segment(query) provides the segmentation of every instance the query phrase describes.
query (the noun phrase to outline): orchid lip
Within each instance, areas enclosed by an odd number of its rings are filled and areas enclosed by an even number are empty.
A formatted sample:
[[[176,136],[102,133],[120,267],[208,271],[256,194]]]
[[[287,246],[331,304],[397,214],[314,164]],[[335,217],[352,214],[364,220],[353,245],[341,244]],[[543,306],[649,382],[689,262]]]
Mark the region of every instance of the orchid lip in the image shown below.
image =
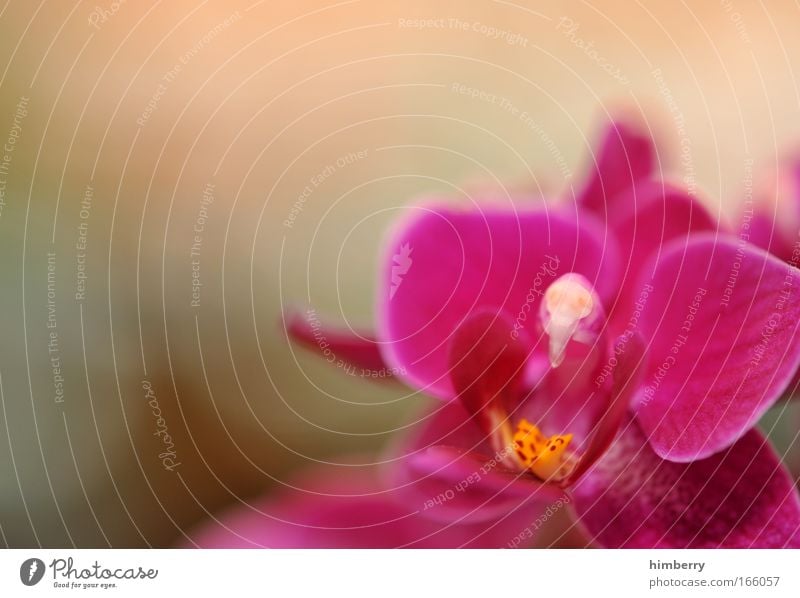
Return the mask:
[[[598,296],[590,282],[580,274],[568,273],[557,279],[546,289],[540,308],[539,318],[545,332],[549,337],[549,360],[554,369],[563,363],[570,340],[586,344],[592,344],[598,337],[597,325],[604,317],[603,309]]]

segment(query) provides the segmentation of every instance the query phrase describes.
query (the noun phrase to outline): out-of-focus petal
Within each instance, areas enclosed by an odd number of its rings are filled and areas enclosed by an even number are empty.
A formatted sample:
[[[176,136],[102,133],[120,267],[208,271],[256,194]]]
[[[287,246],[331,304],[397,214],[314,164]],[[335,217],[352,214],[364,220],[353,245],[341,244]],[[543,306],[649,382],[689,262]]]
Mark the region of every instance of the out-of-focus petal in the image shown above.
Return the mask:
[[[765,548],[800,547],[800,502],[792,480],[767,442],[757,430],[752,430],[726,450],[711,457],[686,464],[663,460],[654,453],[634,421],[630,420],[624,431],[603,458],[572,489],[575,508],[583,525],[600,544],[607,547],[648,548]]]
[[[410,217],[400,223],[389,238],[378,285],[378,336],[387,361],[407,373],[399,375],[413,386],[441,398],[452,399],[455,394],[449,375],[448,348],[452,334],[468,315],[483,308],[507,313],[513,318],[516,330],[537,334],[535,324],[541,295],[558,276],[570,272],[582,274],[595,286],[601,298],[608,301],[616,293],[618,256],[614,244],[603,242],[603,235],[591,218],[576,219],[555,212],[502,210],[495,207],[465,211],[443,206],[416,206]]]
[[[642,313],[640,327],[648,346],[649,367],[636,408],[640,423],[656,453],[670,460],[684,462],[708,456],[727,447],[749,430],[784,391],[800,363],[800,272],[754,246],[729,238],[716,239],[709,235],[697,235],[689,242],[677,241],[666,248],[655,271],[644,279],[654,288]]]
[[[370,333],[356,333],[352,331],[340,329],[320,321],[315,311],[309,310],[304,316],[295,311],[290,311],[285,314],[284,319],[287,333],[294,340],[313,351],[332,364],[343,369],[349,369],[345,366],[353,366],[362,378],[377,380],[394,380],[393,370],[384,362],[378,343]]]
[[[789,235],[784,232],[778,222],[778,216],[763,210],[754,213],[747,226],[750,242],[772,253],[781,259],[788,262],[794,258],[795,262],[800,263],[800,253],[795,253],[800,236]]]
[[[628,260],[623,267],[622,283],[612,317],[618,328],[624,326],[630,312],[638,298],[638,283],[644,266],[654,269],[657,265],[665,245],[671,241],[687,241],[691,234],[704,231],[716,231],[719,225],[703,206],[684,190],[659,181],[650,180],[641,183],[624,193],[619,203],[619,212],[609,219],[609,226],[616,237],[623,261]]]
[[[640,181],[652,175],[654,170],[656,153],[652,138],[647,133],[628,123],[617,121],[609,124],[596,153],[592,158],[586,184],[578,196],[578,203],[604,218],[613,219],[622,202],[621,195]]]
[[[565,485],[573,484],[607,451],[628,414],[633,398],[641,383],[647,362],[645,352],[644,342],[639,332],[634,332],[627,336],[623,335],[617,339],[609,364],[610,390],[607,394],[608,399],[601,416],[594,426],[579,461],[566,481]]]
[[[530,474],[506,468],[502,463],[504,455],[495,453],[485,435],[459,401],[439,406],[411,434],[406,436],[393,448],[391,455],[394,463],[390,470],[389,485],[394,488],[393,494],[410,508],[419,509],[428,516],[443,521],[479,522],[492,521],[506,514],[522,511],[530,512],[562,495],[562,491],[552,485],[544,485]]]
[[[483,548],[504,547],[532,521],[531,510],[523,510],[492,522],[477,524],[451,524],[432,520],[411,506],[401,504],[378,482],[379,476],[373,468],[339,468],[335,473],[328,467],[315,467],[296,484],[305,488],[306,492],[287,488],[231,509],[216,521],[205,523],[189,533],[184,545],[188,547],[215,548],[386,548],[404,547],[425,548],[456,548],[460,547]]]
[[[562,362],[556,367],[552,367],[549,358],[545,358],[547,367],[544,372],[536,381],[513,414],[517,420],[523,418],[535,423],[546,436],[572,434],[571,447],[582,451],[589,436],[608,407],[611,390],[609,368],[613,368],[610,342],[607,334],[605,316],[600,316],[597,321],[596,338],[587,338],[582,341],[570,340]]]
[[[511,427],[507,417],[509,407],[514,405],[521,390],[520,383],[525,374],[525,366],[532,349],[527,334],[512,336],[513,324],[506,314],[482,310],[467,317],[452,336],[449,349],[451,382],[458,398],[485,434],[501,444],[494,443],[495,449],[499,450],[511,441]],[[507,442],[502,440],[503,429],[507,429],[506,438]]]

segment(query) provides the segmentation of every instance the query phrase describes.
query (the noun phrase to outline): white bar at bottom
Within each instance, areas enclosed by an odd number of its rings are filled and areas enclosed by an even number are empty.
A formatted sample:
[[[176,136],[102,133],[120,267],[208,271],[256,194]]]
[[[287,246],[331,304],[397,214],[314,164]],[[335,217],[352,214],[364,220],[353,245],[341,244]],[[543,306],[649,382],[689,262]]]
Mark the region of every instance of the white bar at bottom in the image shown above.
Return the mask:
[[[184,596],[196,591],[198,596],[287,596],[362,597],[377,598],[442,595],[455,596],[593,596],[652,597],[737,595],[741,596],[800,597],[799,551],[787,550],[619,550],[384,550],[10,550],[0,551],[0,596]],[[45,570],[36,584],[27,586],[22,580],[35,581],[41,567],[30,559],[39,559]]]

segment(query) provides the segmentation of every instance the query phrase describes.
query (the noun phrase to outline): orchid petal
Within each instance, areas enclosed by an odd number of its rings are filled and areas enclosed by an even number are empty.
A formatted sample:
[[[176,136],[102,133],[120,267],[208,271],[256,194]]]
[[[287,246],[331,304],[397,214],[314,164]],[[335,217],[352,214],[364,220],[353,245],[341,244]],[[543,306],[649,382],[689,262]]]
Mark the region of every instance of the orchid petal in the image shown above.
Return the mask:
[[[483,309],[504,312],[514,317],[514,333],[535,335],[539,303],[546,288],[558,275],[570,272],[582,274],[594,285],[603,301],[613,296],[617,282],[616,269],[618,257],[613,246],[604,246],[602,234],[588,217],[579,223],[566,215],[541,211],[513,211],[494,208],[466,211],[441,206],[415,208],[415,215],[400,224],[390,237],[378,291],[379,335],[386,359],[401,372],[400,376],[413,386],[440,398],[452,399],[455,394],[450,375],[447,349],[453,333],[467,315]]]
[[[312,468],[299,482],[307,491],[284,488],[270,495],[231,509],[210,523],[188,533],[186,545],[207,548],[375,548],[411,547],[416,548],[491,548],[505,546],[531,519],[531,510],[523,510],[490,524],[464,524],[441,522],[429,518],[417,510],[395,501],[392,493],[380,484],[378,472],[372,467],[351,467],[335,468],[328,466]]]
[[[718,224],[702,205],[684,190],[658,181],[646,181],[629,190],[620,201],[620,214],[609,220],[609,224],[619,245],[620,254],[627,257],[628,261],[613,316],[619,327],[623,326],[637,299],[638,283],[644,266],[655,267],[665,244],[671,241],[681,240],[685,243],[692,234],[704,231],[714,231],[718,229]]]
[[[656,153],[653,141],[649,135],[632,125],[618,121],[609,124],[596,154],[593,158],[586,184],[578,196],[578,203],[602,217],[613,214],[621,204],[621,194],[652,174],[654,169]]]
[[[378,342],[368,332],[363,334],[336,328],[325,323],[320,322],[314,311],[310,310],[305,317],[296,312],[288,312],[284,319],[287,333],[294,340],[335,364],[340,362],[360,368],[363,377],[378,380],[390,380],[394,378],[392,370],[383,359]]]
[[[800,272],[761,250],[733,239],[716,239],[707,235],[697,235],[690,243],[676,242],[667,248],[648,282],[654,289],[641,316],[640,328],[649,346],[649,370],[635,410],[655,452],[666,459],[684,462],[706,457],[726,448],[753,426],[763,414],[781,395],[800,364],[798,325],[800,321]]]
[[[406,435],[392,451],[394,466],[390,470],[390,482],[398,499],[423,511],[428,516],[444,521],[476,522],[493,520],[506,514],[562,496],[562,491],[553,485],[545,485],[529,473],[509,469],[503,465],[503,454],[494,453],[485,435],[461,403],[452,402],[440,406],[425,418],[412,434]]]
[[[662,460],[650,447],[645,436],[632,420],[606,455],[572,489],[574,504],[582,524],[602,546],[617,548],[766,548],[800,547],[800,500],[791,478],[768,443],[758,431],[752,430],[726,450],[708,458],[685,464]]]
[[[613,355],[614,363],[610,373],[612,379],[610,384],[611,388],[608,394],[608,402],[600,418],[594,426],[586,447],[577,464],[564,485],[571,485],[583,475],[608,449],[626,417],[634,396],[641,383],[646,363],[644,342],[638,331],[619,337],[615,343]]]

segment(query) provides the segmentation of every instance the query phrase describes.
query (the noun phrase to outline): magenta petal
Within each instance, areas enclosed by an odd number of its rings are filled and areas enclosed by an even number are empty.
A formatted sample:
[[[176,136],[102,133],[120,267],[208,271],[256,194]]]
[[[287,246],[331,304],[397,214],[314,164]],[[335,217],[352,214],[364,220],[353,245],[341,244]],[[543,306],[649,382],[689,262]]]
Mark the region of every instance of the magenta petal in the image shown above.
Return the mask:
[[[315,352],[332,364],[346,371],[352,371],[364,378],[379,380],[393,379],[393,370],[387,366],[382,356],[379,345],[372,336],[367,333],[361,334],[346,330],[337,329],[320,321],[315,311],[309,310],[304,316],[297,312],[291,311],[285,314],[284,321],[288,335],[294,340]]]
[[[608,407],[611,394],[610,378],[608,369],[613,367],[611,350],[613,349],[606,333],[605,319],[601,317],[598,321],[598,337],[586,344],[579,342],[570,342],[563,361],[558,367],[552,368],[548,357],[536,355],[536,359],[543,363],[545,369],[539,378],[533,380],[526,397],[512,414],[517,420],[524,418],[535,423],[545,435],[562,434],[573,434],[572,447],[580,451],[585,450],[585,443]],[[527,368],[542,369],[531,360]]]
[[[408,478],[421,504],[421,509],[438,520],[467,522],[490,521],[509,513],[524,509],[536,508],[563,496],[563,492],[555,485],[542,483],[529,474],[505,468],[496,455],[484,454],[450,446],[433,446],[410,458],[407,471],[414,474],[414,479]]]
[[[656,152],[652,139],[647,133],[639,130],[633,125],[620,122],[612,122],[608,127],[596,154],[592,158],[591,166],[586,185],[579,194],[578,202],[602,217],[613,214],[621,204],[621,194],[652,174],[654,169]]]
[[[510,424],[506,421],[509,408],[515,405],[520,392],[520,382],[525,373],[525,367],[530,351],[527,335],[515,338],[511,334],[513,330],[512,323],[506,315],[485,310],[469,316],[453,334],[449,349],[451,382],[459,399],[483,431],[499,442],[498,450],[502,448],[504,442],[498,426],[509,428]]]
[[[705,231],[716,231],[719,225],[704,207],[685,191],[658,181],[645,181],[623,195],[620,200],[619,215],[609,221],[609,226],[613,231],[619,245],[620,255],[627,256],[627,265],[622,266],[624,272],[622,285],[613,317],[618,325],[623,327],[633,305],[638,299],[638,282],[644,265],[655,268],[664,246],[672,240],[688,240],[690,234]]]
[[[650,448],[645,437],[631,420],[627,427],[608,452],[573,489],[575,507],[582,523],[601,545],[608,547],[647,548],[761,548],[800,547],[800,502],[792,481],[767,441],[756,430],[752,430],[726,450],[708,458],[686,464],[662,460]]]
[[[502,456],[494,452],[484,435],[460,402],[450,402],[431,413],[412,435],[406,436],[393,452],[395,464],[391,471],[391,484],[395,489],[392,493],[410,508],[419,509],[428,516],[444,521],[477,522],[494,520],[506,514],[528,509],[561,496],[563,491],[551,485],[544,485],[530,474],[507,469],[501,464]]]
[[[613,364],[608,375],[611,377],[608,401],[601,416],[594,426],[592,433],[589,437],[583,454],[564,485],[571,485],[583,475],[608,449],[626,417],[634,396],[641,383],[646,365],[646,358],[644,342],[639,333],[635,332],[619,337],[615,342],[610,364]]]
[[[374,468],[348,468],[316,467],[306,474],[306,479],[298,482],[307,492],[286,488],[242,506],[230,510],[213,523],[209,522],[190,532],[184,545],[206,548],[386,548],[401,547],[428,548],[453,548],[464,547],[487,548],[504,546],[531,521],[531,510],[523,510],[491,524],[451,524],[434,521],[414,509],[396,502],[392,494],[381,486]]]
[[[689,461],[705,457],[725,448],[744,434],[781,395],[800,363],[798,324],[800,320],[800,273],[761,250],[733,239],[716,239],[706,234],[688,243],[676,242],[666,249],[649,283],[654,289],[641,316],[641,330],[649,346],[649,366],[636,410],[641,425],[657,454],[672,461]]]
[[[452,334],[466,316],[482,309],[509,314],[518,330],[534,335],[540,296],[557,277],[571,271],[580,273],[595,285],[601,297],[607,300],[616,292],[617,254],[604,241],[597,225],[584,218],[578,225],[572,217],[541,211],[515,211],[490,208],[465,211],[443,206],[413,208],[413,216],[401,223],[391,236],[385,253],[378,291],[379,335],[387,360],[406,371],[404,378],[412,385],[438,397],[450,399],[456,395],[449,376],[448,348]]]

